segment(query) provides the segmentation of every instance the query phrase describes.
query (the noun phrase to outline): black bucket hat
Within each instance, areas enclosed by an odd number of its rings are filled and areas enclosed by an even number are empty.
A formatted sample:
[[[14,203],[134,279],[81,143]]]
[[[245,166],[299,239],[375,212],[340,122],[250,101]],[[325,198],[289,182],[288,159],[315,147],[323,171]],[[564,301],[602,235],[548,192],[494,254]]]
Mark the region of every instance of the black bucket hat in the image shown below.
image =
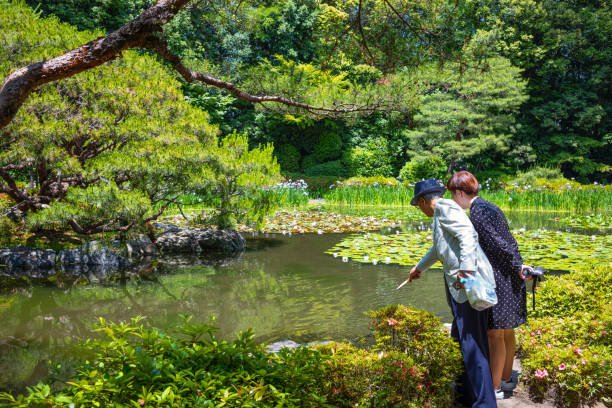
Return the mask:
[[[414,196],[409,204],[416,206],[418,202],[419,197],[431,193],[435,192],[439,192],[443,195],[447,189],[439,185],[435,179],[428,179],[430,180],[425,180],[417,182],[414,187]]]

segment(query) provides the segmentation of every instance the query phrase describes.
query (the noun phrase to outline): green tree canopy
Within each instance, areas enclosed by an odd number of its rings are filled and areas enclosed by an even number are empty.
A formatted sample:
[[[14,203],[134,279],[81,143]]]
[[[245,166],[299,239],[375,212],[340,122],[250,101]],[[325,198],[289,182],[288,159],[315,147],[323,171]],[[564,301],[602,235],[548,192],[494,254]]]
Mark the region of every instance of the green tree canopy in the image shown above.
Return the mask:
[[[77,231],[85,233],[129,228],[135,224],[158,216],[164,208],[183,194],[194,191],[215,193],[214,169],[225,164],[224,158],[233,155],[234,147],[241,152],[244,146],[217,145],[218,129],[209,123],[206,113],[185,101],[178,82],[156,58],[129,51],[120,59],[55,83],[44,85],[27,101],[10,125],[3,129],[0,138],[0,191],[8,194],[17,209],[30,214],[29,221],[34,228],[71,227]],[[41,19],[23,3],[13,2],[10,7],[0,6],[0,36],[8,46],[0,49],[0,74],[5,75],[11,68],[55,54],[58,49],[71,48],[101,33],[78,31],[54,18]],[[268,164],[261,182],[270,182],[269,174],[278,174],[273,164],[252,153],[243,157],[243,161]],[[259,175],[260,166],[252,169],[252,177]],[[271,153],[262,152],[263,156],[271,157]]]

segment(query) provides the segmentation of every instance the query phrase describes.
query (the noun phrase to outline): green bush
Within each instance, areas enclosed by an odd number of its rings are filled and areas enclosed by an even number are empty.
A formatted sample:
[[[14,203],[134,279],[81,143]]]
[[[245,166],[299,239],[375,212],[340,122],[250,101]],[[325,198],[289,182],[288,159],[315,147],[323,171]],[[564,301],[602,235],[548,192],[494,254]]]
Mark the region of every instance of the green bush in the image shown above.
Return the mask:
[[[612,293],[609,288],[612,283],[612,265],[602,265],[594,268],[587,268],[565,275],[548,277],[539,289],[536,301],[536,309],[527,325],[517,330],[519,349],[523,369],[522,380],[527,386],[532,396],[538,399],[544,399],[552,390],[558,406],[569,407],[593,404],[598,401],[610,401],[612,397],[612,382],[609,375],[609,368],[612,361],[612,354],[609,347],[612,342],[612,333],[609,328],[612,323]]]
[[[346,344],[333,343],[312,348],[302,347],[293,350],[283,349],[277,354],[266,353],[261,345],[256,345],[251,331],[239,334],[234,341],[221,341],[214,334],[217,329],[207,324],[192,324],[189,317],[174,330],[166,332],[155,328],[146,328],[137,317],[129,324],[111,324],[100,318],[96,331],[102,334],[100,338],[90,339],[80,345],[84,360],[69,380],[58,384],[58,380],[70,370],[58,366],[54,377],[29,389],[26,395],[15,396],[8,393],[0,393],[0,406],[13,407],[141,407],[353,407],[358,406],[381,407],[448,407],[452,402],[453,394],[450,384],[463,366],[458,346],[441,328],[440,320],[431,313],[398,305],[370,312],[377,345],[373,350],[362,350]]]
[[[428,156],[419,156],[412,159],[403,166],[399,173],[399,179],[408,183],[414,183],[423,179],[429,179],[433,178],[444,181],[448,178],[447,171],[447,165],[439,156],[432,155]]]
[[[304,156],[303,157],[301,161],[301,169],[304,171],[308,170],[309,168],[321,163],[315,158],[317,157],[313,154],[308,155]]]
[[[348,171],[349,175],[367,177],[381,175],[387,177],[393,176],[394,170],[393,171],[392,156],[388,149],[388,143],[386,139],[380,138],[367,141],[366,147],[354,147],[349,149],[343,154],[342,159]]]
[[[440,320],[431,313],[399,305],[395,305],[366,313],[372,319],[371,326],[378,344],[372,351],[360,350],[349,345],[333,343],[316,348],[324,354],[331,356],[326,372],[325,387],[329,402],[334,406],[405,407],[421,408],[426,406],[437,407],[446,407],[451,405],[453,398],[451,384],[462,369],[463,363],[458,344],[443,331]]]
[[[316,165],[309,167],[305,172],[306,176],[311,176],[309,177],[318,176],[333,176],[342,177],[346,176],[347,171],[341,160],[332,161]]]
[[[338,133],[332,131],[328,131],[322,133],[319,138],[319,142],[317,144],[314,149],[314,153],[315,157],[319,162],[323,162],[331,160],[337,159],[341,156],[342,148],[342,139]]]
[[[239,334],[237,339],[230,342],[218,340],[214,335],[215,328],[205,324],[195,325],[187,321],[178,328],[177,334],[172,335],[157,329],[147,329],[135,319],[129,324],[110,324],[101,319],[98,330],[106,337],[89,341],[82,346],[94,358],[78,367],[75,377],[61,391],[53,392],[48,384],[40,384],[32,388],[27,396],[14,397],[6,393],[0,393],[0,400],[7,401],[0,405],[31,408],[51,406],[62,407],[76,406],[83,407],[137,407],[141,406],[164,407],[267,407],[275,406],[296,407],[325,407],[325,397],[319,395],[327,357],[311,349],[301,348],[291,351],[284,349],[277,354],[267,353],[253,341],[253,334],[249,331]]]
[[[443,407],[448,406],[452,395],[450,387],[446,389],[439,389],[431,381],[426,370],[417,364],[411,354],[396,350],[373,352],[356,348],[346,344],[331,343],[317,348],[323,355],[331,356],[325,375],[325,393],[331,406],[340,407],[398,407],[421,408],[425,406]]]
[[[440,319],[433,314],[419,309],[411,308],[401,305],[391,305],[375,311],[371,311],[366,314],[372,319],[370,325],[374,333],[378,348],[383,351],[401,350],[410,355],[423,374],[423,381],[434,396],[430,396],[433,406],[448,406],[452,402],[453,394],[451,388],[451,384],[463,370],[463,361],[458,343],[444,330]]]
[[[527,185],[532,185],[532,186],[537,184],[537,179],[544,179],[550,181],[558,180],[562,179],[566,181],[563,176],[560,169],[554,168],[539,167],[535,167],[530,170],[525,172],[518,172],[507,184],[515,184],[520,186]]]
[[[280,166],[283,171],[294,172],[298,171],[300,166],[300,162],[301,156],[297,149],[293,145],[289,144],[281,144],[276,153],[277,160]]]

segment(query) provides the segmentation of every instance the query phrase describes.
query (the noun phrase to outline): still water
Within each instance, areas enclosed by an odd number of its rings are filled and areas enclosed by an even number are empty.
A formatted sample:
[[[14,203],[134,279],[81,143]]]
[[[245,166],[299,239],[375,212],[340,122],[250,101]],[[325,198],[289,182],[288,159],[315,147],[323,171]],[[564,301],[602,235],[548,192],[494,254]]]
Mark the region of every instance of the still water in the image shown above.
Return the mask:
[[[147,324],[167,328],[179,322],[182,314],[192,315],[195,321],[208,322],[210,316],[215,316],[220,338],[231,338],[236,332],[253,328],[258,341],[267,342],[289,339],[299,342],[322,340],[354,340],[368,334],[368,320],[364,312],[394,303],[410,304],[437,314],[445,321],[450,321],[450,312],[446,302],[441,269],[433,269],[424,274],[421,279],[406,285],[399,291],[394,290],[407,276],[408,268],[391,265],[368,265],[344,261],[323,253],[347,236],[342,234],[311,234],[288,236],[268,234],[248,238],[249,250],[236,258],[220,260],[197,258],[175,259],[172,265],[154,266],[139,277],[110,283],[62,287],[52,286],[31,286],[0,294],[0,389],[19,390],[45,375],[46,360],[59,361],[70,357],[67,345],[89,336],[97,316],[113,321],[126,321],[138,315],[145,316]],[[530,218],[516,218],[516,223],[547,227],[550,217]],[[415,227],[423,228],[424,224],[417,222]]]

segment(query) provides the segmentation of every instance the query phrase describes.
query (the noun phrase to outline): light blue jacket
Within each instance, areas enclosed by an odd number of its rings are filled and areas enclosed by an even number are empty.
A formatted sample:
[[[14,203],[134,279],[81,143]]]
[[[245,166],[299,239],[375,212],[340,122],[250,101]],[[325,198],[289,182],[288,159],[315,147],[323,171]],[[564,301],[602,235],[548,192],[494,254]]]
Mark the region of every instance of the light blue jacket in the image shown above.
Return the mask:
[[[456,289],[452,286],[458,279],[459,270],[473,271],[492,279],[493,275],[492,268],[486,256],[478,244],[478,235],[468,217],[458,204],[452,200],[442,198],[437,201],[434,210],[432,229],[433,246],[428,252],[418,263],[416,268],[423,273],[439,260],[442,264],[445,278],[451,295],[457,303],[464,303],[467,299],[464,289]]]

